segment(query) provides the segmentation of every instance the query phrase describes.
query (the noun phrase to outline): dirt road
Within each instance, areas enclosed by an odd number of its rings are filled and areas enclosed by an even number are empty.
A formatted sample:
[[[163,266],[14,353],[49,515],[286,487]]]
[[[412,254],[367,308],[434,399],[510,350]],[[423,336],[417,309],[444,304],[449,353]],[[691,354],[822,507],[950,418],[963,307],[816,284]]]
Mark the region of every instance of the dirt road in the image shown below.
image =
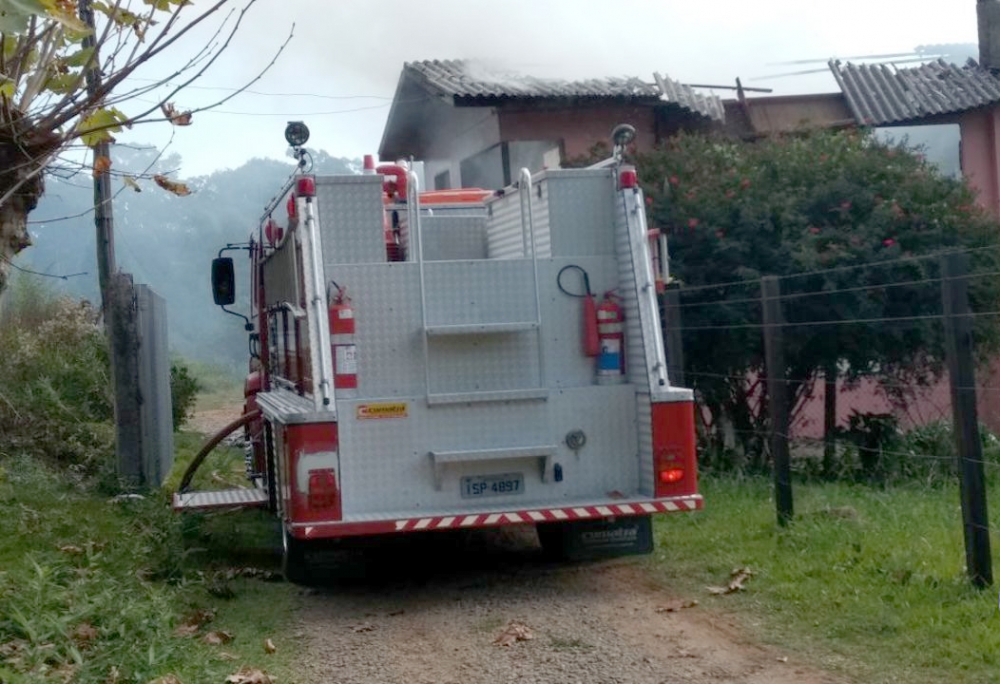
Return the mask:
[[[706,596],[679,596],[656,584],[642,558],[583,564],[555,564],[544,561],[530,527],[443,536],[410,535],[369,550],[336,551],[320,557],[330,579],[321,589],[303,590],[302,608],[294,635],[306,656],[295,680],[298,684],[570,684],[672,684],[737,682],[749,684],[832,684],[844,681],[811,668],[796,655],[761,647],[747,634],[702,605],[666,612],[684,599],[708,600]],[[239,415],[239,407],[198,411],[191,426],[209,434]],[[500,646],[497,639],[513,640],[517,633],[528,638]]]
[[[842,680],[806,667],[795,655],[760,647],[730,623],[700,606],[665,612],[675,597],[654,585],[644,562],[631,559],[572,565],[544,563],[529,530],[446,540],[429,550],[407,545],[356,561],[338,561],[341,577],[322,589],[306,591],[296,637],[303,639],[307,659],[298,681],[328,684],[393,683],[405,684],[552,683],[633,683],[744,682],[750,684],[823,684]],[[497,644],[506,633],[509,645]],[[531,638],[514,641],[517,633]]]

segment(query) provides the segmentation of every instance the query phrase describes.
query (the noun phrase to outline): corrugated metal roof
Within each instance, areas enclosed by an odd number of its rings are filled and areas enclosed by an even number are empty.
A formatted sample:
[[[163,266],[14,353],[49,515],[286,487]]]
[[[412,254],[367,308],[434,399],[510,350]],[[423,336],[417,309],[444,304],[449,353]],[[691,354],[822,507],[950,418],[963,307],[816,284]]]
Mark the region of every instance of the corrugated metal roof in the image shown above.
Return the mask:
[[[660,93],[660,100],[676,104],[684,108],[717,121],[724,121],[725,117],[724,107],[720,98],[714,94],[708,95],[695,92],[691,87],[680,83],[658,73],[653,74]]]
[[[989,71],[980,67],[972,60],[964,67],[938,60],[918,67],[901,69],[885,64],[856,65],[832,60],[829,66],[842,91],[855,118],[862,125],[880,125],[904,123],[938,115],[953,114],[1000,102],[1000,80]]]
[[[592,97],[599,98],[618,97],[650,99],[660,97],[656,85],[646,83],[637,78],[608,78],[579,81],[568,81],[553,79],[543,79],[495,69],[480,63],[462,60],[429,60],[407,63],[404,68],[420,76],[442,94],[459,98],[479,98],[492,99],[525,98]]]
[[[656,83],[648,83],[633,77],[615,77],[574,81],[538,78],[494,69],[476,62],[461,60],[428,60],[406,63],[404,69],[441,94],[461,100],[547,99],[556,98],[620,98],[670,102],[688,110],[716,120],[723,120],[723,107],[718,97],[697,94],[689,87],[656,74]]]

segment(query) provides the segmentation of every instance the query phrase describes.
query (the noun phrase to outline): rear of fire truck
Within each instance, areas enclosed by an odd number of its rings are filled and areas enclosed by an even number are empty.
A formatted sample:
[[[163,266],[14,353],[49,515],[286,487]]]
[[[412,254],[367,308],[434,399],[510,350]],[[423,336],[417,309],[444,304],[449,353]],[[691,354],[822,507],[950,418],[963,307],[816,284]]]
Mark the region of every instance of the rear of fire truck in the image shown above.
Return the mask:
[[[319,176],[297,173],[268,207],[249,249],[252,267],[251,373],[246,388],[247,469],[254,488],[227,492],[180,492],[175,507],[266,505],[282,519],[286,573],[293,579],[307,579],[307,550],[322,539],[532,524],[547,549],[581,556],[647,552],[652,549],[651,514],[699,509],[692,390],[670,386],[656,296],[663,245],[648,236],[643,195],[634,170],[616,157],[592,168],[522,172],[517,183],[500,191],[420,192],[418,175],[404,165],[385,164],[363,175]],[[217,301],[232,302],[231,263],[218,259]]]

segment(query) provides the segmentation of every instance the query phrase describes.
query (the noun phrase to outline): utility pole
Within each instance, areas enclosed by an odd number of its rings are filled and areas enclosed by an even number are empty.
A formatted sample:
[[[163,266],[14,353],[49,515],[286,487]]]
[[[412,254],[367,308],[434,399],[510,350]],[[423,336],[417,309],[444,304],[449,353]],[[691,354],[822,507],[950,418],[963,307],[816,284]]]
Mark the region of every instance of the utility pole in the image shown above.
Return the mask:
[[[950,384],[955,437],[957,446],[967,571],[974,585],[984,588],[992,583],[991,553],[982,449],[979,432],[975,387],[972,322],[968,296],[968,254],[951,253],[941,259],[942,291],[946,349]]]
[[[789,421],[789,406],[788,402],[780,294],[780,282],[776,276],[767,276],[762,279],[761,288],[763,315],[763,336],[765,352],[765,366],[770,428],[770,447],[773,461],[775,484],[775,498],[778,524],[784,527],[793,519],[793,501],[788,437]]]
[[[112,196],[110,174],[105,172],[97,175],[94,180],[94,201],[99,285],[101,293],[103,309],[108,313],[108,288],[111,276],[117,270],[115,260],[113,232]],[[92,66],[86,73],[87,94],[92,97],[96,95],[102,84],[99,57],[97,53],[95,22],[90,0],[79,0],[79,11],[81,19],[92,31],[83,39],[83,48],[93,48]],[[110,145],[106,140],[99,143],[93,152],[95,161],[103,157],[110,158]]]
[[[117,272],[114,248],[111,179],[106,171],[96,175],[94,179],[94,204],[98,274],[106,332],[108,339],[112,381],[114,390],[117,470],[119,478],[130,485],[138,485],[142,480],[141,421],[141,399],[139,386],[138,331],[134,289],[129,275]],[[84,38],[83,47],[95,50],[86,75],[88,95],[93,98],[98,94],[102,84],[94,15],[90,0],[79,0],[79,12],[81,19],[90,29],[90,34]],[[110,144],[103,140],[94,149],[95,168],[98,159],[110,157]]]

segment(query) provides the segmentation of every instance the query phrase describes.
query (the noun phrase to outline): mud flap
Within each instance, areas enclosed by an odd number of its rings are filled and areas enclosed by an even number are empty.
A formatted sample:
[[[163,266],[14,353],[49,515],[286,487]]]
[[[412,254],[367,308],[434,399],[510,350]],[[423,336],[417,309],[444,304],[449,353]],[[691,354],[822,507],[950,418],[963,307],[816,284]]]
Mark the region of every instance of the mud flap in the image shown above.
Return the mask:
[[[654,549],[651,516],[625,516],[612,520],[587,520],[537,525],[538,537],[547,556],[567,560],[590,560],[631,555],[649,554]]]

